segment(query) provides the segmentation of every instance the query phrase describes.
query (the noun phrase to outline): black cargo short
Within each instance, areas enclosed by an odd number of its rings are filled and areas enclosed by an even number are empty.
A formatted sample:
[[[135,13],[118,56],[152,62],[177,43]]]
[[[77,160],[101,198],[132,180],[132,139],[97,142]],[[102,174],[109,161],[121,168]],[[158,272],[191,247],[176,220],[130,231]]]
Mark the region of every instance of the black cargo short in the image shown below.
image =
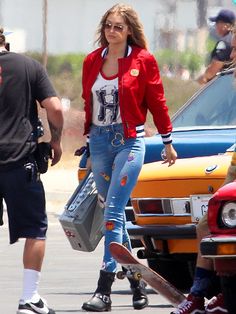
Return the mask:
[[[45,194],[43,185],[37,173],[35,165],[29,162],[11,169],[0,169],[0,199],[3,198],[6,204],[7,208],[9,228],[10,244],[14,243],[20,238],[32,238],[45,239],[48,225],[45,204]]]

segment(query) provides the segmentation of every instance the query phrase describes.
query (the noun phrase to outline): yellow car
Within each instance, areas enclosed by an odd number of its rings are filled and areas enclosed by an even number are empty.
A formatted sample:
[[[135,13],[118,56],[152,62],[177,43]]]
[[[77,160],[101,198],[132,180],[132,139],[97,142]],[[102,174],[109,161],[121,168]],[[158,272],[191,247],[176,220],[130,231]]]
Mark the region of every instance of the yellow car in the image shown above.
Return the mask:
[[[230,163],[234,146],[232,146],[225,154],[210,156],[181,159],[177,159],[176,163],[170,167],[162,162],[155,162],[144,165],[142,169],[136,185],[131,196],[131,201],[134,212],[134,222],[127,221],[127,227],[133,244],[138,243],[142,243],[143,248],[137,252],[138,257],[147,259],[149,266],[160,273],[179,288],[184,289],[189,288],[192,282],[192,275],[194,270],[197,252],[196,237],[196,224],[202,216],[207,210],[209,200],[212,195],[222,184],[226,175],[228,167]]]

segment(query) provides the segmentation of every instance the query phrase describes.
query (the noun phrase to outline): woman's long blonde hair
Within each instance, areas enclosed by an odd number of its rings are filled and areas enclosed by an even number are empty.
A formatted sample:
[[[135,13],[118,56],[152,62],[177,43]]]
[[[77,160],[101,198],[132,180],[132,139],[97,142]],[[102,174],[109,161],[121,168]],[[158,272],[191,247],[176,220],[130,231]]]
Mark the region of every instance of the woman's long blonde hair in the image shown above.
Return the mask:
[[[104,26],[109,15],[112,14],[118,14],[122,16],[129,29],[130,33],[132,34],[128,35],[127,41],[127,44],[139,46],[139,47],[147,49],[147,42],[146,38],[144,34],[144,31],[142,23],[141,23],[137,14],[131,6],[124,4],[118,3],[109,9],[103,16],[99,24],[96,34],[96,38],[95,43],[96,43],[100,46],[108,46],[108,43],[105,36]]]

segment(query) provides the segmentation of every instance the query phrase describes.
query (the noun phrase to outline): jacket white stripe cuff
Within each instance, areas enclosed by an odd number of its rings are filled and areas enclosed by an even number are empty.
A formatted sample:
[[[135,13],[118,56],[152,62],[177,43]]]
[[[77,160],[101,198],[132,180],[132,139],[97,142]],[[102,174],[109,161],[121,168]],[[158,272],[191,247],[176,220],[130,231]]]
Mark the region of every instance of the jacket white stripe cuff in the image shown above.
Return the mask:
[[[139,137],[144,137],[145,136],[144,125],[138,125],[140,126],[136,126],[136,136]]]
[[[166,133],[168,134],[161,134],[162,140],[164,145],[165,144],[171,144],[172,142],[172,138],[171,133]]]

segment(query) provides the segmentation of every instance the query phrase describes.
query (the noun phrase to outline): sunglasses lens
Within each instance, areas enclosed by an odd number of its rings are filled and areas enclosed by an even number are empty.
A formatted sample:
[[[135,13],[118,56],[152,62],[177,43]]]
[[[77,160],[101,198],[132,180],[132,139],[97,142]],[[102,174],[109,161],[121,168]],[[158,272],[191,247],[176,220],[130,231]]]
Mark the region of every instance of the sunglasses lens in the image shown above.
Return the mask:
[[[104,25],[105,29],[110,30],[112,28],[112,24],[108,23],[107,23]]]
[[[124,26],[122,25],[113,25],[110,23],[105,23],[104,28],[107,30],[111,30],[113,28],[114,31],[118,32],[122,32],[124,28]]]
[[[114,28],[114,30],[118,32],[122,32],[124,28],[122,25],[115,25]]]

